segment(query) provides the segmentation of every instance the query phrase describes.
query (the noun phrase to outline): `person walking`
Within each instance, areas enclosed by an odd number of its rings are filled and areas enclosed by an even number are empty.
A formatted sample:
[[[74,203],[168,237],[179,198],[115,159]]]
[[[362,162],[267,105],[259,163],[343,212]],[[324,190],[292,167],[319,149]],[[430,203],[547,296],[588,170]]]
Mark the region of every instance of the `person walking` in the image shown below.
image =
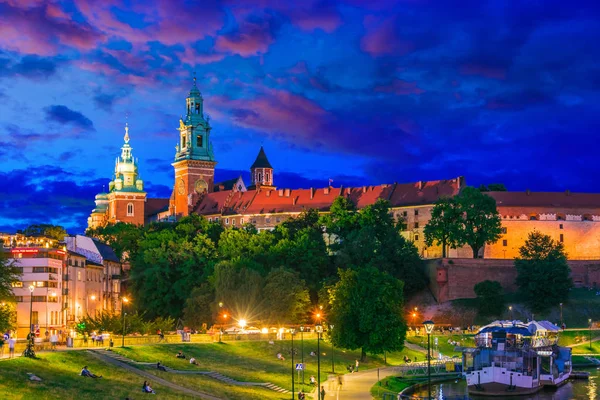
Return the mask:
[[[359,368],[359,361],[357,358],[355,361],[355,368],[354,372],[358,372]]]
[[[326,393],[324,387],[325,386],[321,386],[321,393],[320,391],[321,396],[321,400],[324,400],[326,395]]]
[[[9,346],[9,358],[14,358],[14,353],[15,349],[16,339],[13,337],[12,337],[8,340]]]

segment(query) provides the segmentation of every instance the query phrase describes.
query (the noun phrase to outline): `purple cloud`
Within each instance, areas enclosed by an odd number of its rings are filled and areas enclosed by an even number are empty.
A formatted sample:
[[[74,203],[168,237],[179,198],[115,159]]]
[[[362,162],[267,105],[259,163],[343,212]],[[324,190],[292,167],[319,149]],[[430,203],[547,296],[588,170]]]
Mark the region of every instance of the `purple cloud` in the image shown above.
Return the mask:
[[[81,113],[73,110],[63,105],[52,105],[44,109],[45,113],[46,113],[45,120],[59,123],[65,125],[69,124],[82,129],[84,131],[95,131],[94,126],[92,121]]]

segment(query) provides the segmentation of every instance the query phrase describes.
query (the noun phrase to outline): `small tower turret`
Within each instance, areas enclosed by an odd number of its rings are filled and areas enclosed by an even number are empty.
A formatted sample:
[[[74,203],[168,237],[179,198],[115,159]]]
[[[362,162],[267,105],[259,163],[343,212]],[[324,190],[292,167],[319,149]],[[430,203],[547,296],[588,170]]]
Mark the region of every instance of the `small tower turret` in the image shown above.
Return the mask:
[[[251,176],[251,185],[248,189],[254,189],[259,187],[265,189],[275,189],[273,182],[273,168],[269,162],[263,147],[261,147],[256,159],[250,168]]]

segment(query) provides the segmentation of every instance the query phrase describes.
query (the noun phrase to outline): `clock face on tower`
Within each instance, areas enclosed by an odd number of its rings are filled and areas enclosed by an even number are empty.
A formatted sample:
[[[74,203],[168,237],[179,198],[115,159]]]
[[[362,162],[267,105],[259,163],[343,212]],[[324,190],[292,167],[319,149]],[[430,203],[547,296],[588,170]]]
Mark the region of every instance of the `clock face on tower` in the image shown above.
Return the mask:
[[[208,187],[208,185],[206,181],[202,179],[199,179],[199,180],[195,182],[195,186],[194,187],[195,191],[199,194],[204,192],[207,191]]]
[[[184,179],[180,179],[179,183],[178,184],[178,192],[181,196],[182,195],[185,193],[185,184],[183,180]]]

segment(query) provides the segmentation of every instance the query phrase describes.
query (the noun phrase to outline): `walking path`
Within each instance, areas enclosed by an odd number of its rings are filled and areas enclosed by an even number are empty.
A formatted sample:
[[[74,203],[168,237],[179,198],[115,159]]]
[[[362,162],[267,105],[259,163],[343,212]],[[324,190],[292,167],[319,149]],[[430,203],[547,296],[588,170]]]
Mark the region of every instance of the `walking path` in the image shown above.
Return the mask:
[[[589,345],[590,341],[588,340],[577,343],[568,345],[566,346],[569,347],[576,347],[585,345]],[[600,336],[599,336],[592,339],[591,342],[595,342],[600,340]]]
[[[164,366],[167,372],[178,374],[199,375],[207,376],[225,383],[237,386],[259,386],[284,394],[290,393],[290,391],[268,382],[263,383],[259,382],[250,382],[238,381],[214,371],[209,371],[179,370]],[[143,362],[139,362],[126,357],[112,351],[101,349],[103,350],[90,350],[91,353],[96,353],[117,361],[126,365],[130,365],[130,364],[152,366],[156,365],[156,363]]]
[[[159,384],[193,397],[209,400],[219,400],[221,399],[206,393],[195,391],[173,383],[147,372],[134,367],[128,364],[110,357],[97,351],[90,351],[91,355],[105,362],[127,370],[143,377],[149,380],[159,383]]]
[[[342,386],[336,385],[335,389],[328,392],[326,396],[326,400],[332,399],[355,400],[372,400],[372,397],[370,393],[371,388],[377,383],[379,379],[383,379],[390,376],[399,374],[394,367],[385,367],[387,368],[373,369],[344,375],[343,384]]]

